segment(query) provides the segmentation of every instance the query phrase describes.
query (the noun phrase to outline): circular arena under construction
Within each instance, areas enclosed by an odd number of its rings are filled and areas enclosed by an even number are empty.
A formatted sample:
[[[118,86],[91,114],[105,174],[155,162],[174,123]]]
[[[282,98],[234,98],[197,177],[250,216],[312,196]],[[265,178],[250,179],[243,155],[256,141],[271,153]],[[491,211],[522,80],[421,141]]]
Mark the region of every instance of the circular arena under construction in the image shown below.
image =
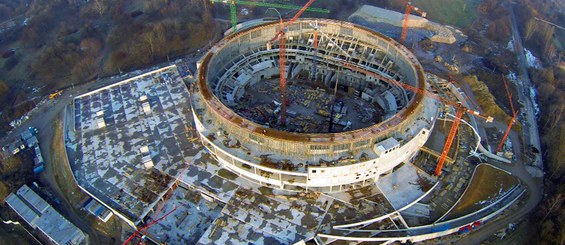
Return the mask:
[[[225,167],[243,177],[259,184],[288,190],[334,192],[370,185],[402,163],[410,160],[427,140],[434,125],[438,108],[438,102],[413,91],[428,87],[421,65],[405,47],[390,38],[369,29],[347,22],[322,19],[299,19],[288,27],[285,33],[286,50],[284,54],[286,68],[281,72],[279,42],[270,42],[279,28],[279,23],[265,23],[228,36],[211,49],[198,63],[198,77],[194,89],[192,105],[196,128],[205,147]],[[285,74],[286,82],[281,84],[279,74]]]

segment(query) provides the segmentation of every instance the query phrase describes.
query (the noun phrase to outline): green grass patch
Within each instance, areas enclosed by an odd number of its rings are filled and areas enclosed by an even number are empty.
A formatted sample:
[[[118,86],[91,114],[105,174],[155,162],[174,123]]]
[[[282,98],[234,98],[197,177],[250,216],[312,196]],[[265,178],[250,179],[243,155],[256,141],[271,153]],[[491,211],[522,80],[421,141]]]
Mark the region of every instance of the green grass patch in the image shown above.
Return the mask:
[[[412,4],[427,13],[427,19],[441,23],[463,28],[470,26],[477,16],[477,7],[480,1],[456,0],[416,0],[412,1]]]
[[[57,185],[64,196],[72,205],[79,205],[80,201],[83,200],[86,195],[79,189],[74,180],[73,174],[70,169],[67,157],[65,153],[63,135],[63,131],[62,122],[58,116],[54,125],[54,132],[51,145],[51,151],[47,154],[51,154],[51,165],[47,164],[46,168],[51,168]]]

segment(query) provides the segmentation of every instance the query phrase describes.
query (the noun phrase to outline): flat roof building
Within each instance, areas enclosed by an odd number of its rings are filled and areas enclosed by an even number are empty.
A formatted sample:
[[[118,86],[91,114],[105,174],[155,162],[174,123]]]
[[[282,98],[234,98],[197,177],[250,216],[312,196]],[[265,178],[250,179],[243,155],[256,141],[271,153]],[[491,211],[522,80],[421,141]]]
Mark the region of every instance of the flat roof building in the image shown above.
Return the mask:
[[[6,199],[6,203],[24,220],[34,229],[36,229],[48,238],[50,243],[57,244],[63,244],[67,245],[80,244],[86,244],[86,236],[82,231],[69,221],[66,219],[36,193],[26,185],[24,185],[15,193],[11,193]]]

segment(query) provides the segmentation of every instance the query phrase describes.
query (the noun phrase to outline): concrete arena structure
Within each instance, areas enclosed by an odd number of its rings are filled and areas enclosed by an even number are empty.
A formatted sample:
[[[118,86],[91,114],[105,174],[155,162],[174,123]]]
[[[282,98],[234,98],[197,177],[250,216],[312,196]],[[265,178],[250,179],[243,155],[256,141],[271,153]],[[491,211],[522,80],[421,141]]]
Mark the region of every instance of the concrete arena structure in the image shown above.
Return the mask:
[[[369,29],[347,22],[323,19],[298,19],[286,32],[287,75],[290,80],[305,72],[312,73],[314,56],[313,39],[315,24],[321,32],[317,55],[316,76],[322,84],[332,88],[338,79],[341,90],[353,97],[358,97],[381,106],[387,115],[381,121],[366,127],[331,133],[294,132],[261,124],[246,118],[235,112],[232,108],[246,92],[246,87],[268,78],[277,79],[279,73],[278,60],[279,52],[277,43],[267,44],[278,28],[278,23],[265,23],[229,36],[213,47],[197,64],[198,72],[197,81],[193,89],[192,106],[196,128],[203,144],[224,167],[245,178],[259,184],[294,191],[314,190],[324,192],[336,192],[373,184],[381,175],[389,173],[399,164],[410,161],[426,141],[434,125],[439,103],[431,99],[358,72],[343,67],[342,61],[413,86],[425,89],[429,86],[425,79],[423,69],[413,54],[392,39]]]

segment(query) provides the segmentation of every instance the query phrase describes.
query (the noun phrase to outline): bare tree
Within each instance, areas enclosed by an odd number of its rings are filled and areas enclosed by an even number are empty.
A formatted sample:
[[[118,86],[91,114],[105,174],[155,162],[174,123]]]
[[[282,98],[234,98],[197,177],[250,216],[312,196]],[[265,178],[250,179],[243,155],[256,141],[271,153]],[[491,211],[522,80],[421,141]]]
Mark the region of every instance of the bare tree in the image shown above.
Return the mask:
[[[562,209],[563,201],[565,201],[565,197],[561,194],[563,193],[558,193],[546,201],[544,207],[543,205],[542,209],[545,214],[543,220],[542,218],[542,222],[551,214]]]
[[[164,46],[166,42],[165,32],[165,28],[163,24],[159,23],[150,27],[146,32],[142,34],[142,38],[147,47],[148,50],[151,58],[157,55],[161,55]]]
[[[103,15],[107,8],[107,6],[108,2],[104,0],[94,0],[94,6],[96,10],[99,14],[101,16]]]
[[[544,126],[550,130],[553,130],[559,123],[561,121],[562,115],[565,109],[565,104],[559,103],[554,103],[549,106],[550,114],[549,112],[548,118]]]
[[[525,39],[528,40],[529,40],[533,34],[535,32],[537,23],[535,19],[534,18],[530,18],[527,22],[525,28],[525,33],[524,31]]]
[[[553,39],[553,35],[555,30],[555,27],[554,26],[546,25],[545,26],[543,29],[543,37],[545,46],[551,45],[552,39]]]
[[[149,53],[150,57],[153,57],[155,53],[156,40],[155,36],[152,31],[150,31],[143,33],[142,36],[144,42],[147,46]]]

